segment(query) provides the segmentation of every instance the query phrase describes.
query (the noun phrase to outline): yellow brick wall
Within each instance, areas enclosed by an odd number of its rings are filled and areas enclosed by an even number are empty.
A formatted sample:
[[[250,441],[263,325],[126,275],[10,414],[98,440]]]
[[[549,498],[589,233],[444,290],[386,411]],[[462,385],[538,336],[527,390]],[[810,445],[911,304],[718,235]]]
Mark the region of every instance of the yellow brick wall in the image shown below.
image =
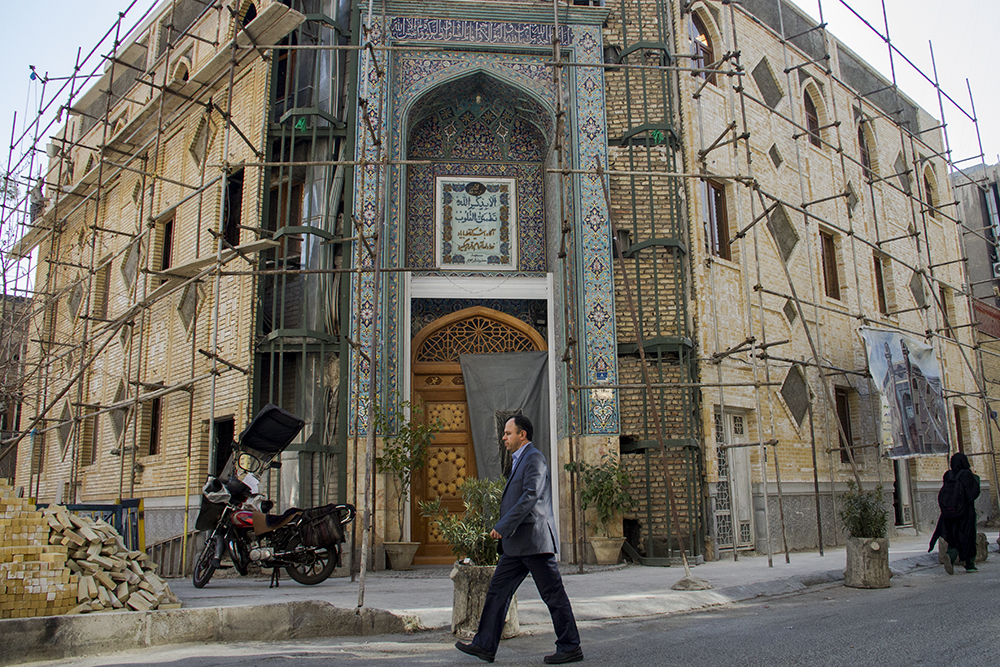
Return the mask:
[[[949,262],[961,256],[956,225],[943,217],[921,214],[921,204],[883,181],[868,187],[858,164],[840,157],[833,147],[814,147],[789,120],[793,117],[804,126],[803,93],[806,86],[820,95],[820,124],[841,120],[841,127],[822,130],[823,139],[859,160],[853,93],[811,65],[786,77],[781,69],[810,59],[791,45],[786,52],[775,34],[737,8],[733,13],[742,66],[749,72],[766,56],[785,95],[774,111],[747,99],[745,108],[752,162],[748,164],[744,143],[711,151],[705,163],[706,173],[726,184],[731,234],[748,226],[764,210],[758,195],[732,177],[753,175],[760,190],[795,207],[844,192],[850,183],[861,202],[851,212],[844,197],[808,206],[808,211],[824,220],[806,219],[801,211],[787,210],[800,239],[788,263],[791,281],[804,306],[807,323],[823,363],[832,367],[831,385],[855,388],[851,404],[855,445],[870,444],[875,439],[863,344],[857,333],[859,324],[899,328],[917,338],[943,324],[935,305],[925,310],[882,316],[877,309],[871,243],[905,235],[911,222],[920,233],[919,244],[910,239],[894,240],[881,247],[895,258],[886,277],[891,310],[907,310],[916,306],[908,288],[912,269]],[[699,355],[702,360],[753,335],[759,342],[789,341],[768,351],[779,358],[767,363],[771,382],[782,382],[790,360],[813,360],[801,318],[790,324],[781,311],[791,290],[774,242],[763,221],[734,245],[733,262],[707,257],[695,180],[688,188],[695,317]],[[708,426],[718,405],[751,411],[751,441],[756,441],[760,422],[764,439],[778,438],[783,482],[811,482],[813,467],[807,420],[797,427],[775,388],[745,388],[703,389],[702,425]],[[741,82],[750,96],[763,99],[752,77],[722,77],[705,87],[698,99],[691,97],[702,80],[681,73],[681,101],[687,166],[692,172],[701,168],[697,151],[715,141],[732,119],[743,132],[741,99],[733,87]],[[873,119],[875,145],[871,154],[878,174],[890,175],[899,150],[928,157],[935,174],[935,202],[952,201],[943,160],[931,156],[942,148],[940,132],[923,133],[921,146],[885,118]],[[843,481],[849,477],[849,466],[825,450],[839,446],[836,425],[822,393],[816,369],[807,372],[813,393],[821,480]],[[974,372],[964,362],[972,354],[948,339],[934,337],[947,391],[962,393],[975,390]],[[728,359],[719,367],[702,365],[702,382],[751,383],[766,380],[764,363],[744,353]],[[818,229],[829,229],[836,237],[841,299],[825,296]],[[716,55],[734,47],[721,37],[732,33],[729,7],[710,13],[703,2],[694,6],[715,37]],[[891,484],[893,472],[888,462],[880,465],[873,449],[858,456],[863,479]],[[919,480],[937,481],[945,466],[944,456],[918,461]],[[934,267],[934,277],[957,289],[963,284],[960,264]],[[953,326],[969,322],[968,306],[958,297],[949,315]],[[981,424],[968,421],[970,447],[982,451],[984,434]],[[777,169],[767,154],[773,144],[785,160]],[[712,429],[702,428],[706,451],[714,450]],[[921,129],[938,123],[924,113],[919,118]],[[972,343],[967,327],[958,333],[961,342]],[[710,480],[714,474],[714,456],[708,454]],[[869,104],[863,109],[870,118],[878,114]],[[754,464],[754,481],[760,481],[759,465]]]
[[[62,204],[56,217],[65,219],[64,231],[40,246],[40,256],[87,268],[111,261],[107,319],[115,320],[126,315],[161,283],[159,278],[146,272],[160,269],[158,241],[163,232],[151,223],[161,212],[192,194],[194,187],[217,178],[224,165],[257,158],[234,131],[225,154],[226,123],[217,109],[210,114],[214,132],[203,170],[189,150],[205,114],[203,105],[189,104],[163,116],[157,140],[158,97],[150,104],[151,115],[138,136],[129,137],[129,145],[149,144],[125,171],[101,183],[97,207]],[[160,453],[147,456],[148,421],[131,415],[120,443],[115,439],[110,414],[98,416],[97,454],[93,463],[83,459],[94,427],[76,428],[62,451],[54,430],[45,434],[45,462],[40,478],[31,475],[29,438],[19,447],[16,484],[42,501],[100,502],[122,497],[182,496],[185,492],[186,458],[191,455],[190,493],[199,490],[208,464],[209,424],[213,416],[235,416],[237,434],[245,425],[250,390],[246,376],[228,369],[215,378],[215,405],[210,405],[212,379],[202,379],[192,389],[163,396]],[[226,276],[217,281],[211,276],[192,286],[198,293],[197,318],[188,331],[177,311],[184,288],[131,315],[131,332],[124,347],[117,332],[82,374],[82,391],[70,390],[46,416],[52,420],[61,416],[64,403],[82,417],[84,405],[105,406],[114,402],[120,385],[129,399],[152,390],[137,387],[136,382],[174,384],[211,373],[213,362],[197,351],[213,349],[226,360],[243,368],[252,367],[250,341],[253,324],[254,290],[251,276]],[[98,333],[110,325],[72,316],[68,303],[75,281],[81,278],[85,296],[94,288],[86,270],[41,261],[35,284],[58,298],[57,339],[61,344],[43,352],[38,343],[29,344],[28,367],[43,361],[40,372],[29,379],[21,425],[30,424],[40,408],[49,404],[81,368],[82,353],[70,346],[88,338],[87,360],[109,337]],[[218,182],[179,206],[174,215],[172,266],[215,254],[217,242],[208,231],[218,229],[222,195]],[[264,122],[269,64],[257,58],[236,76],[233,88],[233,121],[248,136],[257,136]],[[154,79],[161,82],[182,56],[190,58],[192,73],[207,62],[218,50],[209,44],[190,39],[192,50],[182,47],[153,67]],[[261,168],[246,168],[242,224],[259,225]],[[227,42],[231,20],[220,26],[214,11],[191,29],[209,41]],[[137,232],[142,248],[137,279],[131,291],[126,285],[120,268]],[[139,86],[110,113],[136,117],[150,98],[149,86]],[[73,183],[82,178],[87,151],[73,148]],[[200,97],[225,109],[228,103],[224,76],[220,89]],[[44,312],[38,306],[29,338],[43,339]],[[104,127],[99,123],[80,142],[88,146],[99,146]],[[242,271],[252,267],[239,257],[225,268]],[[132,447],[138,464],[132,489]],[[145,170],[164,177],[156,180],[135,172]],[[123,233],[89,231],[95,225]],[[56,421],[43,421],[38,429],[54,426]],[[243,231],[242,243],[257,239]],[[217,309],[219,336],[213,337]]]

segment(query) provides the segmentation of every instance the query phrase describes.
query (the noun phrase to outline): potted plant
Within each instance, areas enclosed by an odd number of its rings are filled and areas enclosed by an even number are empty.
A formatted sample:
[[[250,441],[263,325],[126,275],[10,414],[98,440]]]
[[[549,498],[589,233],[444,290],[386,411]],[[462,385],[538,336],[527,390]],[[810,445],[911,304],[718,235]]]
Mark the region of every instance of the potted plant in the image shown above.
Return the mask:
[[[890,586],[891,573],[889,569],[888,554],[889,541],[886,537],[888,511],[885,507],[881,485],[866,491],[851,480],[845,493],[841,496],[842,508],[838,514],[847,531],[847,561],[845,571],[845,586],[859,588],[885,588]]]
[[[627,489],[630,482],[629,474],[621,467],[619,458],[605,453],[597,466],[580,461],[564,465],[566,471],[578,473],[581,483],[581,501],[583,509],[594,508],[603,536],[591,536],[589,540],[594,552],[596,563],[604,565],[618,563],[625,537],[611,536],[610,527],[611,521],[633,508],[634,502]]]
[[[423,467],[427,461],[427,448],[440,428],[440,423],[426,424],[420,422],[421,409],[404,400],[394,411],[386,412],[376,409],[375,422],[376,433],[390,433],[394,424],[399,424],[397,434],[385,437],[381,453],[375,460],[377,472],[385,475],[391,480],[397,520],[395,528],[399,541],[384,541],[383,545],[393,570],[409,570],[420,542],[403,542],[404,514],[414,471]],[[385,502],[389,503],[389,493]]]
[[[478,629],[478,622],[484,606],[486,593],[498,559],[497,543],[489,534],[499,518],[500,503],[505,481],[468,478],[461,487],[465,511],[459,516],[441,507],[441,497],[421,504],[422,514],[434,522],[443,539],[448,542],[457,560],[451,574],[454,585],[452,632],[464,638],[471,638]],[[516,595],[510,605],[501,638],[515,637],[519,631]]]

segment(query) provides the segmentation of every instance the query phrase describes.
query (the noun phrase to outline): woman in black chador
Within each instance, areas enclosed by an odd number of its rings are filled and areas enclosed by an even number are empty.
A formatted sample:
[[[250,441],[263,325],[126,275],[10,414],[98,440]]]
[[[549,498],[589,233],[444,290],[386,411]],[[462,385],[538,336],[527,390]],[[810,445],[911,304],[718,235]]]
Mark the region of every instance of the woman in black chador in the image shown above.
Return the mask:
[[[953,574],[955,561],[964,561],[967,572],[978,571],[975,565],[976,547],[976,515],[974,502],[980,493],[980,478],[972,473],[968,457],[960,452],[952,456],[950,469],[944,474],[943,485],[938,497],[941,514],[931,539],[928,551],[933,549],[939,537],[944,539],[949,547],[944,564],[947,574]]]

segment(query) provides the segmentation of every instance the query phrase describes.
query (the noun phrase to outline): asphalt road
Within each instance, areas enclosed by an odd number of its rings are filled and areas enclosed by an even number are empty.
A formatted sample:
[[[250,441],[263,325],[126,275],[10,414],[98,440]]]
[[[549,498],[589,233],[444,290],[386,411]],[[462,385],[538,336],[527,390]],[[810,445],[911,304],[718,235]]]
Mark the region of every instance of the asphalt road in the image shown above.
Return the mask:
[[[950,577],[939,567],[894,578],[891,589],[868,591],[831,586],[796,595],[642,620],[594,622],[580,627],[587,664],[630,666],[711,665],[748,667],[876,665],[882,667],[923,665],[994,666],[1000,664],[1000,563],[986,562],[978,573],[967,574],[960,568]],[[32,665],[60,664],[87,667],[119,665],[156,665],[166,667],[249,666],[406,665],[475,665],[484,664],[453,649],[454,637],[442,631],[405,636],[387,636],[360,640],[338,639],[275,643],[188,645]],[[554,650],[552,628],[536,627],[533,634],[502,642],[496,665],[540,665],[542,656]]]

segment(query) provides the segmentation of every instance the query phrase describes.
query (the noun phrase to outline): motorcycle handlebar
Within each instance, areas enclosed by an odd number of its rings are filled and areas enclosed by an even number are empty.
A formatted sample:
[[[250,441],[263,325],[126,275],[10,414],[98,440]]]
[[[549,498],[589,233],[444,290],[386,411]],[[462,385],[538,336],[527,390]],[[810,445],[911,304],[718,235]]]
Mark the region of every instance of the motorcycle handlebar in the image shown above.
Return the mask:
[[[345,510],[344,515],[341,519],[341,524],[344,525],[348,524],[354,521],[356,514],[356,507],[350,504],[342,504],[335,507],[339,509]]]

